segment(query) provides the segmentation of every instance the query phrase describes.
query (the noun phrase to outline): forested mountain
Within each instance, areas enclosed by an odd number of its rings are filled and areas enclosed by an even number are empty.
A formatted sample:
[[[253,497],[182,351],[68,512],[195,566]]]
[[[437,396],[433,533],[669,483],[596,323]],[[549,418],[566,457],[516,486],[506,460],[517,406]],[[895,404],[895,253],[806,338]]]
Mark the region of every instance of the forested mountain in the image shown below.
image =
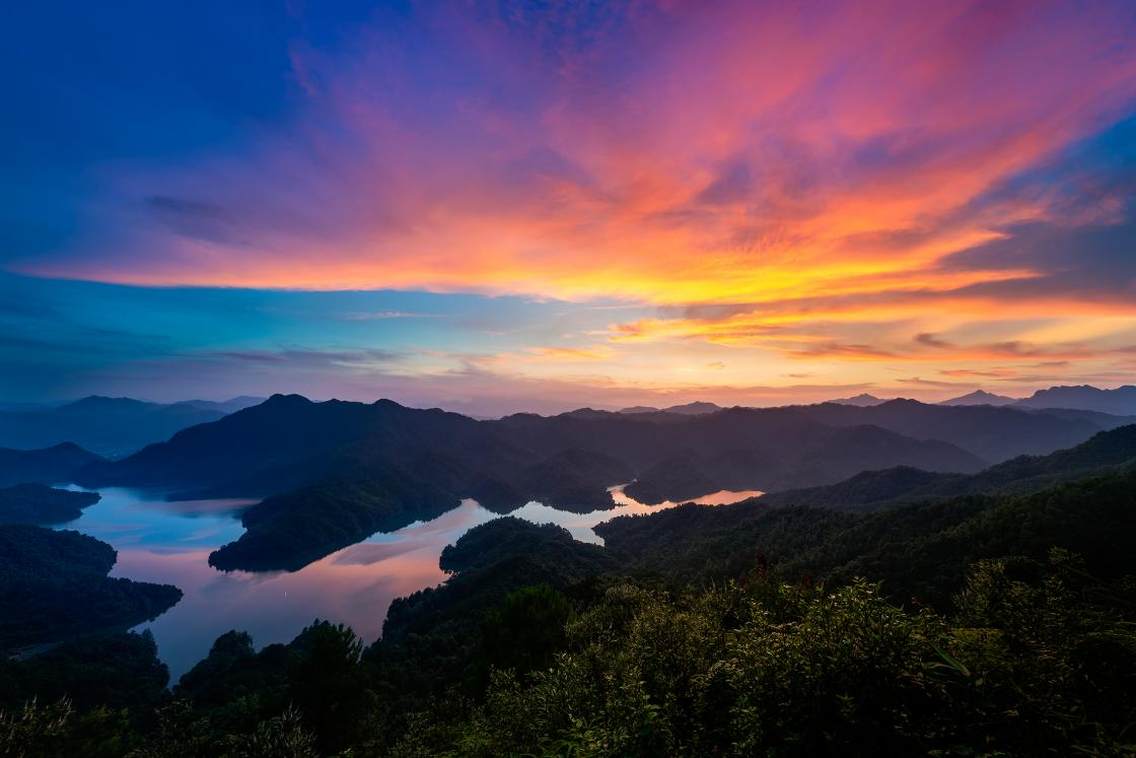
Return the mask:
[[[48,447],[67,442],[75,444],[105,456],[122,456],[136,451],[147,444],[164,440],[181,429],[220,418],[229,413],[260,402],[257,398],[235,398],[227,402],[187,401],[170,404],[149,403],[128,398],[90,396],[74,402],[55,407],[10,410],[0,412],[0,446],[24,449]]]
[[[289,643],[255,650],[249,635],[230,631],[167,695],[160,691],[163,673],[149,640],[132,634],[62,646],[45,657],[0,664],[0,719],[22,750],[32,754],[120,754],[128,748],[149,756],[216,755],[484,755],[519,754],[669,755],[964,754],[976,745],[999,754],[1125,754],[1135,672],[1136,472],[1123,472],[1067,483],[1028,495],[971,496],[865,515],[806,508],[768,508],[755,502],[721,507],[686,506],[603,525],[606,548],[574,541],[565,530],[504,518],[471,530],[440,556],[449,581],[392,604],[382,639],[368,648],[349,629],[317,620]],[[102,704],[127,708],[128,719],[100,717]],[[43,697],[27,711],[3,713],[37,695]],[[54,703],[64,693],[79,707],[76,713]]]
[[[80,471],[86,467],[104,461],[101,457],[70,443],[63,443],[49,448],[37,450],[20,450],[0,448],[0,486],[27,483],[56,484],[74,481]]]
[[[937,473],[906,467],[863,472],[836,484],[767,494],[761,498],[762,504],[776,506],[805,506],[838,509],[872,510],[907,502],[967,494],[1029,491],[1110,468],[1125,466],[1136,467],[1136,424],[1099,433],[1080,445],[1043,456],[1021,456],[971,475]]]
[[[898,399],[867,407],[859,407],[829,403],[798,408],[807,417],[822,423],[837,426],[870,424],[916,439],[934,439],[951,443],[972,453],[990,463],[997,463],[1022,454],[1044,454],[1077,444],[1101,429],[1099,425],[1083,419],[1069,418],[1043,412],[1033,413],[1013,407],[930,405],[907,399]]]

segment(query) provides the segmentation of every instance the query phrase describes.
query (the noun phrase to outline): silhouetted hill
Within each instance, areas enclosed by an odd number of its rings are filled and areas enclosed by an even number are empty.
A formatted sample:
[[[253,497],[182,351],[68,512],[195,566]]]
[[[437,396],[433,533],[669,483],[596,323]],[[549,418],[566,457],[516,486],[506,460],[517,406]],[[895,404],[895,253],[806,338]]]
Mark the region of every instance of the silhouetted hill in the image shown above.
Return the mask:
[[[0,486],[27,483],[54,484],[74,481],[79,471],[89,465],[105,461],[101,457],[70,443],[64,443],[49,448],[37,450],[17,450],[0,448]]]
[[[328,478],[365,480],[397,469],[419,478],[435,477],[443,484],[491,477],[499,469],[506,472],[537,462],[532,454],[507,442],[489,422],[480,422],[455,413],[407,408],[385,399],[369,404],[332,400],[318,404],[298,395],[276,395],[263,403],[215,421],[183,430],[164,443],[153,444],[126,459],[90,467],[81,479],[92,484],[125,484],[189,490],[199,493],[251,496],[278,494]]]
[[[1136,415],[1136,386],[1128,385],[1109,390],[1097,388],[1089,385],[1079,386],[1057,386],[1035,392],[1031,397],[1017,401],[1016,406],[1026,408],[1059,408],[1087,410],[1117,415]]]
[[[59,531],[24,525],[0,526],[0,651],[22,646],[44,643],[112,628],[126,629],[162,613],[181,599],[181,592],[175,587],[107,577],[118,556],[110,545],[72,531]]]
[[[188,401],[165,405],[124,398],[92,396],[57,407],[0,412],[0,446],[24,449],[40,448],[70,442],[106,456],[119,456],[133,452],[150,443],[167,439],[176,432],[187,427],[217,419],[256,400],[252,398],[238,398],[220,403],[205,401]]]
[[[100,494],[91,492],[80,492],[56,489],[40,484],[19,484],[13,486],[0,488],[0,524],[29,524],[44,525],[65,523],[79,517],[83,508],[90,506],[100,500]]]
[[[939,405],[950,406],[982,405],[999,406],[1008,405],[1017,402],[1017,398],[990,393],[980,389],[970,393],[940,402]]]

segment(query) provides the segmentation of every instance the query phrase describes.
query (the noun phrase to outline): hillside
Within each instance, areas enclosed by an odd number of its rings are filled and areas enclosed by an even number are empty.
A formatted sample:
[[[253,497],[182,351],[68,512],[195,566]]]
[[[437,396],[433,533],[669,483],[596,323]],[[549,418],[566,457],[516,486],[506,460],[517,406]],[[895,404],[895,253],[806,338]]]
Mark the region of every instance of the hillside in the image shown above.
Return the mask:
[[[856,575],[884,581],[888,593],[902,602],[914,595],[944,605],[959,587],[967,564],[980,559],[1013,554],[1043,559],[1049,547],[1058,546],[1082,555],[1094,573],[1113,578],[1131,569],[1131,556],[1136,554],[1136,470],[1130,469],[1057,485],[1028,494],[967,495],[861,515],[816,508],[773,508],[759,498],[728,506],[707,507],[690,504],[649,515],[617,518],[594,528],[611,552],[631,570],[646,571],[685,581],[737,576],[760,559],[786,578],[808,577],[846,581]]]
[[[55,531],[27,525],[0,525],[0,652],[23,646],[56,641],[112,628],[125,629],[157,616],[179,601],[182,592],[173,586],[145,583],[106,576],[116,562],[116,552],[110,545],[73,531]]]

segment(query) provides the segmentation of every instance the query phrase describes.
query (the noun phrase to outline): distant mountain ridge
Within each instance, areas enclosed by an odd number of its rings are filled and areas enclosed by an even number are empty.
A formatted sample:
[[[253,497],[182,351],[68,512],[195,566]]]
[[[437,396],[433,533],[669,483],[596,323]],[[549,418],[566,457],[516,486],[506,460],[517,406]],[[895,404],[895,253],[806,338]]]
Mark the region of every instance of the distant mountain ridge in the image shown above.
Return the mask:
[[[220,418],[234,411],[260,402],[258,398],[242,397],[220,402],[194,400],[165,404],[153,403],[127,398],[116,398],[93,395],[61,406],[7,411],[0,412],[0,447],[27,449],[43,448],[69,442],[102,455],[119,456],[134,452],[147,444],[167,439],[179,430]]]
[[[989,463],[997,463],[1022,454],[1040,455],[1078,444],[1102,429],[1102,424],[1078,417],[1071,417],[1012,407],[931,405],[908,399],[894,399],[871,407],[859,407],[829,403],[798,407],[801,412],[820,422],[838,426],[871,424],[917,439],[935,439],[951,443],[972,453]]]
[[[617,411],[622,414],[667,413],[687,415],[700,415],[719,411],[723,408],[714,403],[701,401],[696,401],[688,403],[661,408],[649,406],[633,406]]]
[[[646,503],[690,499],[719,489],[776,491],[835,484],[863,472],[904,466],[945,474],[971,474],[1024,453],[1041,455],[1082,443],[1115,417],[984,406],[935,406],[901,398],[866,407],[831,403],[775,408],[732,408],[700,413],[666,412],[620,413],[583,408],[551,417],[522,413],[484,422],[438,409],[413,409],[385,399],[369,404],[339,401],[313,402],[299,395],[274,395],[262,404],[181,431],[122,460],[91,464],[76,479],[86,486],[143,486],[175,491],[177,497],[263,497],[263,502],[243,512],[244,536],[210,556],[213,564],[226,569],[294,569],[377,531],[394,530],[414,520],[434,518],[469,496],[490,509],[504,514],[534,499],[568,510],[597,510],[614,505],[607,488],[623,483],[627,494]]]
[[[1136,416],[1136,386],[1128,385],[1112,389],[1103,389],[1088,385],[1073,386],[1056,386],[1035,391],[1030,397],[1020,398],[994,393],[981,389],[936,403],[943,406],[971,406],[975,405],[1008,406],[1037,410],[1052,410],[1056,409],[1088,411],[1120,416]],[[855,396],[830,400],[829,403],[862,407],[870,407],[890,402],[867,392]]]
[[[1079,386],[1057,386],[1038,391],[1029,397],[1015,402],[1016,406],[1026,408],[1058,408],[1084,410],[1119,415],[1136,415],[1136,386],[1128,385],[1112,389],[1102,389],[1088,385]]]
[[[871,407],[885,403],[887,400],[868,393],[862,393],[855,396],[844,398],[840,398],[828,401],[835,404],[862,407]]]

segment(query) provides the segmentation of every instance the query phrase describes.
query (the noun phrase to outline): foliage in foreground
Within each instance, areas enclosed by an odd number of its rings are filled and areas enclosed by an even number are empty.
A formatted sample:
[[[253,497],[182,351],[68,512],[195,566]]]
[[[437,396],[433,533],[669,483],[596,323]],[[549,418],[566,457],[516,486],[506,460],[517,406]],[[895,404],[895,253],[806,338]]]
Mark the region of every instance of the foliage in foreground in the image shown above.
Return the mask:
[[[1079,559],[1055,549],[1047,561],[1009,559],[980,561],[971,568],[952,615],[893,606],[873,584],[858,580],[838,588],[778,582],[759,570],[747,579],[697,591],[671,592],[630,582],[615,583],[585,602],[546,585],[517,590],[484,616],[462,680],[437,682],[439,694],[414,713],[402,713],[381,660],[369,659],[351,630],[320,621],[292,642],[254,652],[246,634],[225,634],[208,657],[174,690],[176,699],[147,712],[141,704],[116,710],[98,706],[78,713],[68,700],[32,702],[0,712],[0,756],[129,755],[139,758],[198,756],[434,755],[475,756],[520,755],[605,756],[643,755],[1134,755],[1132,724],[1136,717],[1136,586],[1129,577],[1103,584],[1088,575]]]
[[[837,590],[756,580],[744,585],[730,583],[701,593],[672,596],[627,584],[610,589],[602,600],[567,625],[567,649],[550,668],[523,675],[497,670],[484,699],[463,718],[445,720],[442,712],[423,715],[398,748],[405,755],[690,755],[1089,754],[1126,754],[1136,750],[1130,728],[1136,709],[1128,697],[1136,684],[1136,636],[1128,613],[1135,595],[1130,582],[1104,588],[1088,579],[1078,561],[1057,550],[1045,566],[1028,560],[984,561],[973,568],[950,621],[928,610],[909,612],[887,603],[872,584],[858,581]]]

